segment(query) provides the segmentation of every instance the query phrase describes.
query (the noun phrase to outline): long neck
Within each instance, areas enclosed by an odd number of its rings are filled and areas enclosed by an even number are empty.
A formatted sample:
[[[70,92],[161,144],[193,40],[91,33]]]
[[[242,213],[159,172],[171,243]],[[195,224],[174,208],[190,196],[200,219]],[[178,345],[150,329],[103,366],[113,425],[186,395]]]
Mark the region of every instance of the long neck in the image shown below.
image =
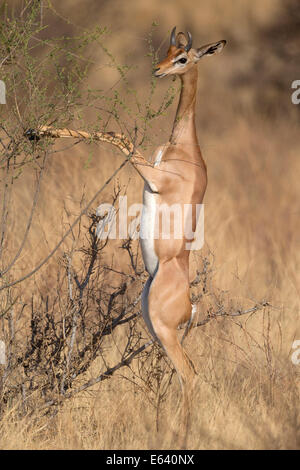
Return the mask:
[[[197,67],[192,67],[188,72],[180,76],[181,80],[181,93],[172,132],[170,139],[171,144],[176,145],[176,144],[187,143],[191,144],[195,140],[197,141],[195,122],[195,109],[197,89],[198,72]]]

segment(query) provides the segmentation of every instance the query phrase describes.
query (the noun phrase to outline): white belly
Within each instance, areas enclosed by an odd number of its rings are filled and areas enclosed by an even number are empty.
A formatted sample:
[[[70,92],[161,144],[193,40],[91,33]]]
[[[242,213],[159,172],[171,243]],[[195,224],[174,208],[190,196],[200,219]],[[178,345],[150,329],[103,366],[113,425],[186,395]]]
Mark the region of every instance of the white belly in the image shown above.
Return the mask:
[[[141,218],[140,237],[140,241],[142,252],[143,259],[146,269],[153,278],[158,266],[158,258],[155,252],[154,245],[155,223],[156,202],[157,194],[153,193],[147,183],[145,183],[143,197],[143,209]]]

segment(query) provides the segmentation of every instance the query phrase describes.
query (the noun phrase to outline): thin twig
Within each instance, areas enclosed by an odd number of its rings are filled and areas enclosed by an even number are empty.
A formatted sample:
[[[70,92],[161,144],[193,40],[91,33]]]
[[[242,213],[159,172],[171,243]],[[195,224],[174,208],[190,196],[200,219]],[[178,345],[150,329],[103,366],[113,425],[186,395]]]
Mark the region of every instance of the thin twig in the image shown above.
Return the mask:
[[[30,229],[32,222],[33,217],[37,204],[40,187],[45,167],[46,157],[47,159],[47,155],[46,153],[43,160],[43,164],[40,171],[38,178],[34,195],[31,209],[28,220],[26,229],[24,234],[23,239],[17,252],[14,257],[6,268],[0,272],[0,277],[4,277],[2,276],[7,273],[14,265],[20,256],[22,252],[26,242]]]
[[[49,261],[49,260],[59,248],[70,233],[80,220],[83,215],[87,213],[88,210],[99,195],[106,187],[119,172],[123,167],[127,164],[128,160],[124,160],[117,170],[116,169],[113,173],[104,184],[96,193],[93,197],[85,207],[80,213],[73,223],[61,239],[60,241],[53,249],[45,259],[41,262],[30,272],[17,280],[10,283],[4,285],[0,287],[0,291],[7,288],[11,287],[27,279],[33,275],[45,264]]]
[[[126,358],[121,361],[113,367],[109,368],[103,373],[97,377],[90,380],[81,386],[77,388],[72,390],[72,392],[66,393],[63,398],[60,398],[46,402],[43,406],[39,408],[39,410],[47,408],[51,406],[60,404],[64,399],[68,399],[98,383],[103,381],[111,377],[116,371],[125,366],[128,366],[136,356],[142,352],[154,343],[154,340],[150,340],[150,341],[146,343],[133,352]]]

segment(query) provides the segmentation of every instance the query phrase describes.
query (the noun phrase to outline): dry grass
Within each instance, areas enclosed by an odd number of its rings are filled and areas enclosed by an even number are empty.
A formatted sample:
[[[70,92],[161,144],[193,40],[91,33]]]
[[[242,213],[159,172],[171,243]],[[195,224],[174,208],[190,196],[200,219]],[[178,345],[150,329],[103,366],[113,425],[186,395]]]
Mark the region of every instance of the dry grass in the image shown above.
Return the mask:
[[[200,332],[193,332],[189,344],[199,372],[193,396],[193,414],[189,432],[187,447],[194,449],[294,449],[299,447],[299,417],[297,383],[297,373],[290,363],[289,357],[279,352],[279,347],[273,349],[272,339],[277,335],[273,328],[268,339],[266,331],[258,333],[252,324],[245,329],[257,335],[261,348],[245,334],[245,330],[222,321],[217,325],[206,327]],[[176,415],[180,400],[179,385],[174,381],[166,401],[160,408],[157,424],[156,410],[147,400],[147,395],[137,391],[122,378],[115,376],[103,385],[65,403],[56,416],[52,417],[18,419],[13,409],[9,410],[2,420],[1,429],[1,447],[15,449],[158,449],[172,449],[177,448],[181,426]],[[262,323],[256,319],[255,324]]]
[[[149,70],[146,65],[144,44],[141,39],[154,19],[160,20],[159,32],[162,40],[166,31],[174,24],[182,24],[183,17],[197,40],[202,43],[229,35],[232,43],[223,55],[202,65],[198,99],[198,125],[200,142],[208,168],[209,183],[205,201],[205,250],[211,249],[215,258],[215,285],[224,295],[228,304],[250,306],[264,298],[274,307],[237,320],[222,319],[192,331],[186,343],[199,373],[193,396],[193,414],[188,439],[188,449],[290,449],[300,448],[299,377],[300,367],[291,363],[292,340],[300,338],[299,317],[299,211],[296,204],[299,199],[299,113],[290,102],[289,89],[279,92],[267,78],[261,83],[252,71],[261,64],[261,43],[257,31],[271,27],[282,13],[284,2],[263,0],[248,2],[218,1],[202,2],[187,8],[184,1],[168,2],[125,2],[90,2],[91,14],[82,19],[78,9],[67,10],[72,0],[58,6],[76,22],[86,25],[95,21],[95,15],[108,25],[112,23],[111,48],[120,60],[133,62],[139,57],[139,69],[129,78],[145,97]],[[39,418],[26,416],[18,419],[16,408],[7,409],[0,426],[0,446],[4,449],[105,449],[176,448],[179,442],[175,432],[180,428],[176,415],[180,398],[179,387],[175,378],[164,403],[160,405],[158,417],[156,408],[147,401],[147,395],[118,374],[105,383],[66,402],[56,415]],[[88,200],[121,160],[107,147],[95,148],[89,168],[83,169],[89,150],[83,144],[70,154],[66,152],[53,157],[44,180],[34,231],[19,266],[21,271],[26,266],[34,264],[46,253],[62,233],[61,220],[65,205],[71,213],[78,213],[82,192]],[[142,183],[130,169],[124,169],[119,183],[125,186],[131,181],[127,193],[130,202],[140,202]],[[25,212],[31,198],[29,174],[20,184],[14,204],[16,215]],[[166,139],[172,123],[174,108],[153,127],[153,146]],[[51,275],[55,270],[55,261],[36,278],[41,289],[50,292],[54,284]],[[255,98],[261,86],[269,87],[273,107],[258,108]],[[96,65],[90,79],[93,86],[99,80],[103,89],[116,79],[111,72],[100,74]],[[277,61],[270,36],[269,43],[263,42],[270,70],[284,70]],[[124,259],[118,252],[113,265],[117,269],[123,267]],[[242,86],[237,80],[245,72],[253,78]],[[300,77],[282,75],[282,81],[288,88],[292,81]],[[136,30],[127,27],[134,13]],[[132,43],[137,41],[137,53],[131,54]],[[162,81],[159,85],[163,93],[167,84]],[[15,223],[21,227],[23,220],[21,215]],[[130,378],[131,370],[126,370],[123,374]],[[98,370],[95,363],[89,375]],[[116,9],[121,9],[122,14],[115,16]]]

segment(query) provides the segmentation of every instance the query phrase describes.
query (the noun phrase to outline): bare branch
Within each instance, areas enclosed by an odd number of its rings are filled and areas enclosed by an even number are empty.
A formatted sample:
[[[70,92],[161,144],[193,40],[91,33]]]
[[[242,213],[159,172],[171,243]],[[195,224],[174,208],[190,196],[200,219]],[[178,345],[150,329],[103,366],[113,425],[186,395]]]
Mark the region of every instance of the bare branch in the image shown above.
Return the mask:
[[[23,276],[17,280],[10,283],[5,284],[0,287],[0,291],[18,284],[28,278],[35,274],[42,266],[46,264],[49,260],[59,248],[80,220],[83,215],[87,213],[88,210],[99,195],[106,187],[119,172],[127,163],[126,159],[113,173],[104,184],[96,193],[94,196],[80,213],[71,226],[64,235],[59,242],[53,249],[45,259],[41,262],[30,272]]]
[[[215,313],[209,314],[208,315],[205,319],[192,325],[192,328],[194,328],[205,325],[206,324],[210,321],[221,317],[234,317],[241,316],[246,314],[253,313],[264,308],[268,306],[272,306],[266,301],[264,301],[260,303],[251,308],[244,310],[238,310],[234,312],[232,312],[220,311]],[[185,327],[180,327],[183,328]]]
[[[81,392],[111,377],[115,372],[121,368],[129,365],[135,357],[145,350],[154,343],[154,340],[150,340],[150,341],[146,343],[133,352],[128,356],[120,361],[117,365],[108,369],[103,373],[97,377],[90,380],[81,386],[75,389],[71,392],[64,395],[64,399],[72,398],[72,397]],[[63,398],[47,401],[40,409],[44,409],[54,405],[57,405],[63,401]]]

